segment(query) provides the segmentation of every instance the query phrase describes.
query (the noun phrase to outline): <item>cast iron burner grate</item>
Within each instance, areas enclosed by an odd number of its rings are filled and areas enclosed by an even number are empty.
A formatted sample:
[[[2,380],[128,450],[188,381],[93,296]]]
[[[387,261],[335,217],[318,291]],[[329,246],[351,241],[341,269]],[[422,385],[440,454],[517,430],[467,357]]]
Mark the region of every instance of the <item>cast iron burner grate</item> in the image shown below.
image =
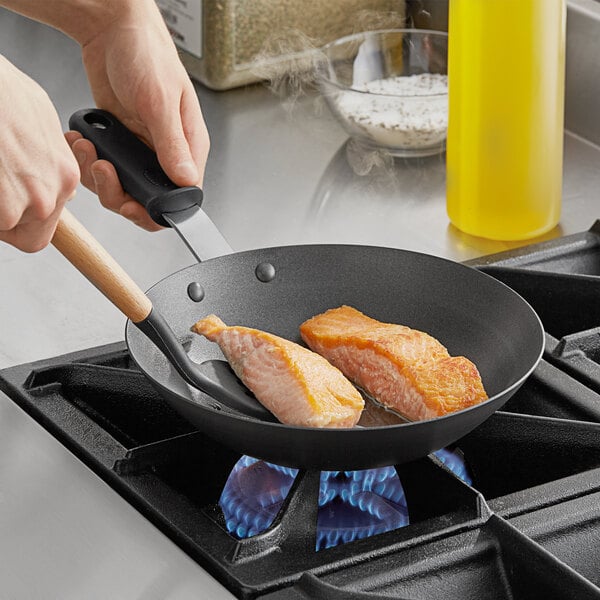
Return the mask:
[[[546,333],[546,351],[539,367],[502,409],[457,443],[470,470],[471,484],[464,482],[435,454],[410,463],[388,467],[399,476],[411,522],[397,529],[316,551],[320,473],[298,471],[275,519],[264,532],[244,540],[230,535],[219,500],[228,477],[241,456],[196,430],[169,407],[132,364],[123,342],[0,371],[0,389],[15,401],[237,597],[269,599],[376,599],[449,600],[600,599],[600,268],[600,222],[587,232],[488,257],[471,264],[507,283],[527,299],[541,317]]]

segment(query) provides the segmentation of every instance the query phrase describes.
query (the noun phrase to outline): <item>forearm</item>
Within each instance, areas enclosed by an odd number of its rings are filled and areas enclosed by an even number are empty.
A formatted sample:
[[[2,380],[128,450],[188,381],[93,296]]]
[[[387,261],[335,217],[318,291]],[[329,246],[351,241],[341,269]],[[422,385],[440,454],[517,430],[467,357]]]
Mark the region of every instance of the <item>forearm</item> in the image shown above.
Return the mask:
[[[159,12],[153,0],[0,0],[0,5],[23,15],[51,26],[61,31],[84,46],[100,32],[106,29],[111,23],[122,20],[134,23],[137,17],[144,15],[149,11]]]

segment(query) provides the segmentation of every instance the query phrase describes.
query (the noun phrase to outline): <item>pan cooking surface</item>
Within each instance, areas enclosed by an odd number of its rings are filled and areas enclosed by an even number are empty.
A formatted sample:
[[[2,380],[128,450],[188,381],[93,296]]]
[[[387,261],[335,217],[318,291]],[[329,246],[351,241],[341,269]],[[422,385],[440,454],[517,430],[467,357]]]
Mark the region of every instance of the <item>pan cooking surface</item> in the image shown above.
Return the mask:
[[[303,321],[330,308],[347,304],[383,322],[400,323],[429,333],[447,347],[451,355],[464,355],[477,365],[490,400],[464,411],[427,421],[366,429],[331,430],[291,427],[276,423],[264,423],[217,409],[215,401],[185,384],[156,348],[130,323],[127,328],[127,341],[134,360],[173,406],[199,427],[245,453],[292,466],[335,468],[345,459],[344,468],[364,468],[413,460],[456,440],[482,422],[508,399],[538,363],[543,349],[543,330],[537,315],[521,297],[500,282],[472,268],[432,256],[400,250],[360,246],[313,245],[262,249],[222,257],[189,267],[161,281],[147,293],[185,345],[195,363],[224,359],[217,345],[188,331],[192,323],[213,312],[228,324],[255,327],[301,343],[298,328]],[[200,286],[204,292],[199,302],[187,292]]]

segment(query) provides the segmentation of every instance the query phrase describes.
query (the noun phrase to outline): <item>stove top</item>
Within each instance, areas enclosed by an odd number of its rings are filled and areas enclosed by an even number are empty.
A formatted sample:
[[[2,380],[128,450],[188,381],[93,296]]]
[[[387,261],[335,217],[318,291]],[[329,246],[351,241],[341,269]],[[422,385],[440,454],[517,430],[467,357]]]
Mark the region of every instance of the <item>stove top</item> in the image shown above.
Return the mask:
[[[500,411],[448,450],[465,462],[468,477],[456,470],[445,455],[437,454],[366,476],[371,490],[378,489],[382,498],[368,505],[356,488],[364,475],[282,470],[242,457],[200,432],[171,409],[133,364],[122,342],[0,371],[0,388],[238,598],[359,598],[442,599],[600,598],[600,301],[600,221],[587,232],[468,262],[504,282],[528,300],[541,317],[546,333],[546,351],[536,371]],[[278,508],[259,534],[249,537],[232,525],[223,498],[230,474],[265,468],[270,476],[286,480],[285,493],[268,500]],[[380,517],[393,503],[397,513],[390,530],[372,528],[371,534],[351,541],[332,533],[333,543],[318,543],[319,504],[330,508],[337,499]],[[323,479],[334,483],[324,492]],[[386,493],[381,484],[394,480]],[[347,493],[340,482],[348,480]]]

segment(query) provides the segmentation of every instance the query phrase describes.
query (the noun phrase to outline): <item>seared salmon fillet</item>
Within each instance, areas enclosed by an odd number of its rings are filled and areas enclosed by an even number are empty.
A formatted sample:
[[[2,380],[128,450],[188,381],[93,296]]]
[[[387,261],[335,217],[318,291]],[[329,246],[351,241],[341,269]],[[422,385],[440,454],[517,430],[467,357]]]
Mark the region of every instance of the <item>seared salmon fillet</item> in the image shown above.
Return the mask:
[[[463,409],[486,400],[487,396],[476,366],[465,357],[451,357],[445,347],[437,340],[426,333],[398,324],[382,323],[349,306],[342,306],[327,311],[304,322],[300,327],[301,337],[311,349],[320,354],[341,370],[351,381],[381,403],[399,412],[410,420],[424,420]]]
[[[362,396],[340,371],[321,356],[293,342],[263,331],[241,326],[228,326],[214,314],[199,320],[192,328],[193,331],[218,344],[235,373],[265,407],[274,414],[280,422],[293,425],[336,428],[353,427],[360,417],[364,404]]]

